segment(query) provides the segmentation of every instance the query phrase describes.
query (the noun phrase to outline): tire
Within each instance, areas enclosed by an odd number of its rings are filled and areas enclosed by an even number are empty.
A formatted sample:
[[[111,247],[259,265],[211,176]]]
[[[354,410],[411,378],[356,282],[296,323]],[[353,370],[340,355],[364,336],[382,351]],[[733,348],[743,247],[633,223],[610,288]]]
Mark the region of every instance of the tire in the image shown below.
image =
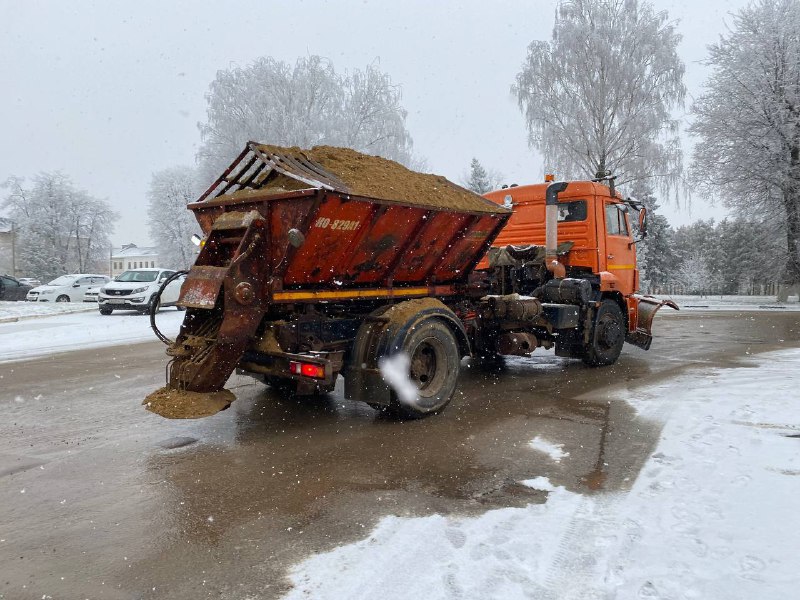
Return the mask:
[[[98,308],[101,315],[111,315],[113,312],[113,308],[109,307],[102,306]]]
[[[620,307],[614,300],[604,298],[596,316],[590,344],[586,347],[583,362],[590,366],[604,366],[614,364],[620,355],[625,339],[626,331],[624,317]]]
[[[59,295],[56,299],[56,302],[70,302],[70,300],[69,296],[65,295],[61,294],[63,295]]]
[[[429,317],[415,323],[404,333],[399,334],[405,337],[395,345],[409,357],[409,379],[419,390],[416,398],[412,401],[402,398],[392,389],[387,412],[396,418],[405,419],[415,419],[441,411],[450,401],[456,389],[460,366],[460,355],[458,343],[450,328],[440,319]]]

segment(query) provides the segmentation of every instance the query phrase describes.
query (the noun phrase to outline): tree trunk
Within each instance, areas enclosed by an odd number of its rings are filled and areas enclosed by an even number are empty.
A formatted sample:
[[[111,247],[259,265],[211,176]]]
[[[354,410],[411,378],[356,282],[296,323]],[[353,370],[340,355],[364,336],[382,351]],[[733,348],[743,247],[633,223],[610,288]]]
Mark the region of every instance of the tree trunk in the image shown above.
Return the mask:
[[[800,147],[794,146],[791,151],[790,173],[794,178],[784,191],[783,196],[786,215],[787,249],[787,259],[784,279],[787,284],[794,285],[800,283]]]
[[[800,283],[800,197],[795,193],[785,201],[787,217],[787,259],[785,277],[785,282],[789,284],[795,284]]]

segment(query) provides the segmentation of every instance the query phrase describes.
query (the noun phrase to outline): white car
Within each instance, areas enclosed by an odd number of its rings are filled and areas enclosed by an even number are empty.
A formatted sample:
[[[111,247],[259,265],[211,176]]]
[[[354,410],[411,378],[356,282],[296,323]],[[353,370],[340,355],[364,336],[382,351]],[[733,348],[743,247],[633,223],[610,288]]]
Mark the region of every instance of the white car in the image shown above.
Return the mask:
[[[152,298],[166,279],[176,272],[172,270],[155,268],[142,268],[123,272],[112,281],[101,287],[97,300],[100,313],[104,315],[109,315],[115,310],[136,310],[143,313],[150,312]],[[159,307],[175,306],[178,299],[183,278],[178,278],[170,283],[161,295]],[[182,311],[184,307],[175,307]]]
[[[104,284],[110,280],[109,276],[94,274],[72,274],[61,276],[45,285],[38,286],[30,290],[26,296],[26,300],[42,302],[83,302],[85,292],[91,287]]]

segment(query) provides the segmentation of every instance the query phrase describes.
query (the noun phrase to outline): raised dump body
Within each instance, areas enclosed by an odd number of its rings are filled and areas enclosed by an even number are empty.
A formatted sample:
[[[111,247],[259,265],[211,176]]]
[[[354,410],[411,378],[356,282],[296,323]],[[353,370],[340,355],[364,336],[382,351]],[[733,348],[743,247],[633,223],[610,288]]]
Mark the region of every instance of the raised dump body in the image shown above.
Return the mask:
[[[268,313],[278,313],[281,305],[453,296],[462,292],[469,275],[509,218],[511,212],[438,176],[415,173],[394,162],[341,148],[321,147],[306,151],[295,148],[279,148],[250,142],[233,164],[190,209],[194,211],[206,240],[182,287],[179,304],[188,308],[180,334],[168,351],[174,358],[170,368],[169,387],[199,392],[219,391],[242,357]]]

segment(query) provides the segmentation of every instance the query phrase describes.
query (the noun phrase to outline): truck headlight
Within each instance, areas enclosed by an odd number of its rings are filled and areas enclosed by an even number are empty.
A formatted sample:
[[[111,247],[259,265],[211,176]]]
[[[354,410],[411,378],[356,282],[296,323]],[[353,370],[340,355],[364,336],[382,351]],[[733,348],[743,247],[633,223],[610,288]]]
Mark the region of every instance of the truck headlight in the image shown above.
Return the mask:
[[[141,287],[133,290],[131,293],[134,294],[146,292],[148,289],[148,287]]]

